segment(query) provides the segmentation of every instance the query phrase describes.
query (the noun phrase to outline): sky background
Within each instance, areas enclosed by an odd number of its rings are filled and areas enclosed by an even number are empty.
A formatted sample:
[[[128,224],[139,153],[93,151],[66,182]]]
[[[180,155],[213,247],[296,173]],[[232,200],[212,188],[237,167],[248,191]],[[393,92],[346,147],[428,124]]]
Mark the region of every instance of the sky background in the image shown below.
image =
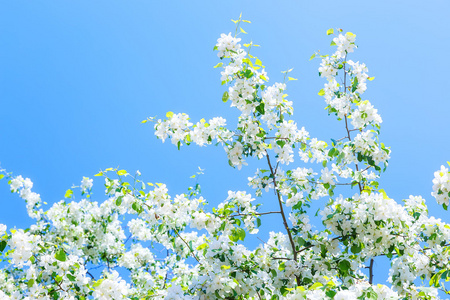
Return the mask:
[[[74,184],[78,186],[83,176],[93,177],[100,169],[119,167],[132,173],[139,169],[145,181],[166,183],[171,194],[183,193],[195,181],[189,178],[200,167],[206,170],[200,181],[204,196],[212,205],[226,199],[228,190],[250,190],[246,179],[265,163],[250,159],[249,166],[239,171],[228,166],[226,155],[221,147],[185,147],[179,152],[169,141],[164,144],[154,136],[152,126],[140,122],[151,116],[163,118],[167,111],[188,113],[194,122],[202,118],[225,117],[230,125],[236,124],[237,111],[220,100],[226,87],[220,85],[220,70],[212,68],[220,61],[212,50],[221,33],[234,32],[234,24],[229,20],[238,18],[240,13],[253,23],[242,25],[249,34],[240,36],[245,43],[251,41],[262,46],[251,52],[262,60],[269,75],[271,84],[282,79],[281,71],[294,68],[291,76],[300,79],[288,83],[289,100],[294,102],[294,120],[309,131],[311,136],[327,141],[344,136],[344,125],[327,115],[323,98],[316,95],[326,81],[318,76],[319,59],[308,61],[313,52],[330,53],[334,50],[326,33],[328,28],[339,28],[356,33],[358,49],[349,59],[366,63],[370,76],[375,76],[364,95],[378,110],[383,119],[381,141],[392,150],[390,165],[380,181],[387,194],[398,201],[412,195],[421,195],[426,199],[432,214],[450,223],[448,212],[437,206],[430,194],[434,172],[450,158],[450,135],[448,82],[450,35],[450,1],[234,1],[24,1],[18,0],[0,2],[0,166],[17,175],[32,178],[35,190],[49,205],[62,199],[65,191]],[[22,228],[31,225],[21,198],[10,193],[6,180],[0,182],[0,223]],[[102,202],[103,180],[97,178],[93,185],[99,187],[93,199]],[[281,220],[274,218],[270,230],[281,230]],[[376,273],[375,281],[383,283],[388,274]],[[258,236],[265,240],[269,230],[262,230]],[[377,260],[379,267],[385,262]]]

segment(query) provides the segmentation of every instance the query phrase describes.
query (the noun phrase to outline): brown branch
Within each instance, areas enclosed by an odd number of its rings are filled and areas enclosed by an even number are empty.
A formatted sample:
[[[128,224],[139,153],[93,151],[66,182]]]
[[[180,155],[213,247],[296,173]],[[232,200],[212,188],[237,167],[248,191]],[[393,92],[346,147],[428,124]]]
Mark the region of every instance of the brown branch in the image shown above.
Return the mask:
[[[252,214],[246,214],[238,213],[233,215],[225,216],[220,216],[220,218],[230,217],[245,216],[252,216],[254,215],[259,216],[271,214],[282,213],[279,211],[271,211],[269,212],[258,213]]]
[[[200,261],[193,251],[186,241],[182,238],[176,229],[174,229],[174,231],[177,235],[185,244],[188,248],[193,256],[197,261],[201,266],[201,262]]]
[[[284,226],[288,235],[289,239],[291,245],[294,258],[295,261],[297,261],[297,255],[294,240],[293,240],[291,232],[287,223],[286,217],[284,211],[281,196],[277,188],[276,179],[273,168],[272,167],[268,153],[266,152],[266,156],[271,173],[273,177],[274,191],[275,189],[280,209],[280,212],[282,216]],[[296,281],[298,286],[300,286],[300,279],[297,275],[296,277]]]
[[[271,257],[272,259],[281,260],[293,260],[289,258],[278,257]]]

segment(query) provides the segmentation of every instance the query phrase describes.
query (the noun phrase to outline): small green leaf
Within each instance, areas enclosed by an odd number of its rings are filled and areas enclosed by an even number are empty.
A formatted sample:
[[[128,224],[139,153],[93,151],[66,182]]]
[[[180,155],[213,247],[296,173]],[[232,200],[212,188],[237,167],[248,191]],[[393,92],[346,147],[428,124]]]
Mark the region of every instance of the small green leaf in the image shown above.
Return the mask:
[[[332,28],[331,28],[327,30],[327,35],[330,35],[334,33],[334,29]]]
[[[75,281],[76,279],[76,277],[70,274],[66,274],[67,278],[71,281]]]
[[[175,114],[174,113],[170,111],[166,113],[166,117],[170,119],[171,118],[173,118],[171,117]]]
[[[357,254],[357,253],[361,252],[362,248],[360,244],[358,245],[352,245],[351,250],[351,251],[353,254]]]
[[[288,77],[288,79],[289,81],[294,80],[299,80],[297,79],[292,77]]]
[[[351,265],[350,262],[347,261],[347,260],[343,260],[339,262],[338,266],[340,270],[344,273],[348,273],[346,272],[350,269]]]
[[[240,27],[240,31],[245,34],[247,34],[247,32],[246,32],[241,28]]]
[[[323,284],[319,282],[314,283],[309,289],[312,290],[314,290],[318,289],[318,288],[323,286]]]
[[[383,199],[389,199],[389,198],[384,190],[385,189],[380,189],[379,192],[383,195]]]
[[[222,100],[224,103],[228,101],[229,97],[229,93],[226,91],[225,91],[222,97]]]
[[[67,198],[71,198],[73,194],[73,191],[70,189],[68,189],[65,193],[64,197]]]
[[[29,279],[27,283],[28,288],[30,288],[34,285],[35,281],[34,279]]]
[[[315,58],[316,57],[316,53],[314,53],[310,58],[309,60],[311,60]]]
[[[213,67],[216,68],[220,67],[224,64],[221,62],[216,65]]]
[[[145,120],[141,121],[141,123],[145,123],[149,121],[148,120]]]
[[[121,170],[117,171],[117,174],[120,176],[128,174],[127,173],[127,171],[125,170]]]
[[[328,156],[332,157],[334,153],[336,150],[335,148],[331,148],[328,153]]]
[[[265,106],[263,102],[261,102],[261,104],[255,107],[256,111],[262,115],[266,114],[265,113]]]
[[[66,255],[64,250],[63,249],[59,249],[55,254],[55,258],[58,260],[63,262],[66,261]]]
[[[0,174],[0,179],[4,178],[4,174]]]
[[[324,96],[325,94],[325,93],[324,89],[321,89],[318,94],[320,96]]]
[[[336,44],[333,40],[330,44],[330,46],[336,46]]]
[[[201,250],[207,248],[208,248],[208,244],[206,243],[204,243],[200,245],[197,247],[197,250]]]
[[[4,252],[2,251],[6,248],[7,244],[6,241],[1,241],[0,244],[0,252]]]

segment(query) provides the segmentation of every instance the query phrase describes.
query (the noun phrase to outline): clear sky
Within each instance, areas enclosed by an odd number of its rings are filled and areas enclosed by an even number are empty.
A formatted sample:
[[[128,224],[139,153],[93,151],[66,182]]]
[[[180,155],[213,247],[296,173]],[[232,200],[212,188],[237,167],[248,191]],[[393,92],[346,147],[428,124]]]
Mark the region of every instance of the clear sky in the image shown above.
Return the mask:
[[[119,166],[131,172],[139,169],[146,181],[166,183],[172,195],[185,192],[193,180],[188,178],[201,166],[206,172],[200,179],[204,196],[213,205],[225,199],[229,189],[250,191],[246,180],[262,162],[254,161],[240,171],[230,168],[227,163],[226,155],[221,147],[186,147],[179,151],[169,143],[163,144],[154,137],[152,126],[139,123],[148,116],[164,117],[166,111],[185,112],[194,120],[222,116],[235,125],[236,111],[220,100],[226,87],[220,85],[220,72],[212,67],[219,61],[212,49],[221,33],[234,32],[234,24],[229,20],[241,14],[253,23],[244,25],[248,35],[241,38],[262,45],[254,52],[264,63],[272,82],[283,80],[280,71],[293,68],[292,76],[300,79],[288,84],[289,99],[294,101],[294,119],[314,136],[326,141],[343,135],[343,125],[327,115],[323,99],[317,95],[325,80],[318,77],[319,60],[308,60],[319,48],[324,54],[332,51],[326,29],[339,27],[356,34],[358,48],[351,58],[365,63],[375,80],[369,83],[365,95],[379,111],[383,119],[381,140],[392,149],[390,165],[380,182],[388,195],[398,201],[411,195],[421,195],[427,199],[431,213],[450,223],[449,213],[438,207],[430,195],[434,171],[450,159],[450,97],[448,91],[450,32],[450,2],[446,0],[424,1],[356,1],[244,1],[240,0],[218,1],[66,1],[15,1],[0,1],[0,164],[4,169],[33,179],[35,191],[49,204],[63,199],[65,190],[80,182],[83,176],[93,177],[100,169]],[[4,180],[0,182],[0,222],[12,226],[23,227],[31,224],[21,199],[9,193],[9,188]],[[100,188],[93,198],[100,201],[104,198]],[[102,186],[103,182],[97,179],[93,185]],[[265,238],[268,232],[262,232],[260,237]]]

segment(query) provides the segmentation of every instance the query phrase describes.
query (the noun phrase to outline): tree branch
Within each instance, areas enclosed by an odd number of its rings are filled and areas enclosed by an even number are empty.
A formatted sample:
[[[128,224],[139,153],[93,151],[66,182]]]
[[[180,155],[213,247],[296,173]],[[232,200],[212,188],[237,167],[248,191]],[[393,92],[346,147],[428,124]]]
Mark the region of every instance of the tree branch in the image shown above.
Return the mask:
[[[174,229],[174,231],[179,238],[183,241],[190,251],[193,256],[197,261],[201,266],[201,262],[200,261],[191,248],[188,244],[180,235],[176,229]]]
[[[291,245],[294,258],[295,261],[297,261],[297,255],[295,245],[295,243],[292,237],[292,235],[288,225],[287,222],[283,207],[282,202],[281,196],[277,188],[276,178],[274,172],[273,167],[272,167],[268,153],[266,151],[266,156],[271,173],[273,177],[274,191],[275,189],[280,209],[280,212],[282,216],[284,226],[288,235],[289,239]],[[296,281],[298,286],[300,286],[300,280],[298,276],[296,276]]]

